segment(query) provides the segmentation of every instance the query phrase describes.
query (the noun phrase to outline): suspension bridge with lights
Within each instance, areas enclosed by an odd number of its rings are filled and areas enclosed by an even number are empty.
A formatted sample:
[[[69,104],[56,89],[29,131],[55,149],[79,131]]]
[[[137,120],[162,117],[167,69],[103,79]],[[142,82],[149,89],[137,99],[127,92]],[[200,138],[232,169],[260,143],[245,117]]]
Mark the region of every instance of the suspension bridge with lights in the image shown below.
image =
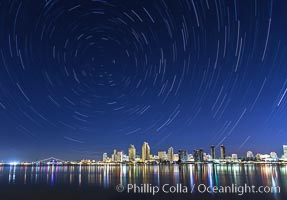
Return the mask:
[[[67,161],[64,161],[64,160],[53,157],[49,157],[49,158],[44,159],[33,162],[32,164],[41,165],[62,165],[67,163]]]

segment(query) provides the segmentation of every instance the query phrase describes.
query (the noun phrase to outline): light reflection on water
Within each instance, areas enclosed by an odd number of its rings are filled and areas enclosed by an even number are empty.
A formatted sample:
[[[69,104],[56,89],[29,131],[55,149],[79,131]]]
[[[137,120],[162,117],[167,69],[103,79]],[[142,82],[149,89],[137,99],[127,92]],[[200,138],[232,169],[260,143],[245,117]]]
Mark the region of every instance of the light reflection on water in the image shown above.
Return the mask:
[[[112,188],[118,184],[128,185],[129,183],[138,185],[143,184],[161,185],[165,184],[176,185],[178,182],[188,187],[194,184],[205,184],[211,186],[222,186],[234,184],[240,186],[245,184],[259,186],[280,186],[282,192],[286,191],[287,187],[287,166],[283,165],[257,165],[251,164],[241,165],[237,164],[231,165],[215,165],[211,164],[201,165],[142,165],[135,166],[131,165],[105,166],[21,166],[0,166],[0,185],[8,184],[17,185],[25,184],[26,185],[45,185],[54,186],[71,185],[79,187],[88,186],[97,186],[105,188]],[[278,194],[273,194],[276,200]]]

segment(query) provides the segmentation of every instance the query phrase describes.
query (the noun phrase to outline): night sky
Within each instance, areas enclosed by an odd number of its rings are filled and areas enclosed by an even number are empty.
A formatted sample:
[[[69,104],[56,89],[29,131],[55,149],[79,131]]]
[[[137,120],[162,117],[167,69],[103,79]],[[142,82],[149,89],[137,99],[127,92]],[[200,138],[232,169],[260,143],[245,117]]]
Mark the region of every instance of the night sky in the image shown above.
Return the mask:
[[[190,152],[197,148],[203,148],[209,152],[209,146],[213,144],[217,146],[225,144],[228,154],[235,153],[245,156],[247,150],[264,153],[275,151],[281,156],[283,143],[287,143],[287,24],[286,0],[145,0],[77,0],[0,0],[0,160],[35,160],[53,156],[63,159],[100,159],[103,152],[111,153],[114,148],[127,152],[128,145],[134,144],[140,154],[143,141],[149,142],[153,154],[172,146],[177,150],[182,147]]]

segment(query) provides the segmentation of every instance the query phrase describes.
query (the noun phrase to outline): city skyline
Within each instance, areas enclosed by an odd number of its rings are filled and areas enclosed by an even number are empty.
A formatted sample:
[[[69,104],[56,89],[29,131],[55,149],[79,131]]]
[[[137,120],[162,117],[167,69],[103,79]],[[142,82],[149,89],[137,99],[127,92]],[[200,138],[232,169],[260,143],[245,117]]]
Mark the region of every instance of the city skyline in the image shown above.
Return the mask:
[[[150,148],[148,142],[144,142],[142,146],[142,148],[141,152],[137,152],[135,147],[132,143],[128,149],[128,155],[127,153],[126,155],[124,150],[120,150],[121,153],[129,157],[133,156],[133,159],[128,161],[135,161],[136,157],[142,161],[151,160],[151,157],[154,156],[158,155],[158,159],[161,160],[162,156],[168,161],[174,161],[173,157],[175,154],[179,156],[179,160],[181,159],[180,157],[180,153],[187,154],[182,156],[188,156],[188,149],[179,149],[175,152],[173,147],[172,146],[165,150],[162,149],[155,154],[152,153]],[[266,156],[268,154],[260,152],[254,152],[250,150],[245,153],[245,155],[238,155],[237,152],[232,152],[226,153],[226,148],[223,144],[219,146],[217,152],[214,145],[210,145],[210,153],[209,153],[203,149],[195,149],[190,153],[194,155],[193,156],[198,154],[199,153],[209,157],[209,159],[225,159],[228,157],[233,158],[234,155],[236,158],[254,158],[260,155]],[[268,153],[270,153],[270,157],[278,158],[287,159],[287,145],[282,145],[283,148],[281,157],[281,153],[276,152],[272,151]],[[103,162],[104,160],[110,157],[105,157],[109,153],[105,153],[107,152],[103,153]],[[112,156],[116,154],[117,150],[115,148],[113,153]],[[116,159],[111,157],[111,161],[116,161]],[[131,152],[130,149],[134,149]],[[142,155],[140,158],[140,154]],[[122,163],[122,159],[120,159],[121,161]]]
[[[74,159],[69,159],[61,158],[65,161],[76,161],[82,160],[86,161],[91,160],[97,161],[120,162],[128,161],[130,162],[139,161],[143,162],[152,160],[156,158],[157,160],[161,161],[184,162],[194,158],[193,162],[201,162],[209,160],[216,160],[245,159],[261,157],[264,159],[272,158],[278,160],[283,159],[281,160],[287,161],[287,145],[282,145],[281,152],[272,151],[268,152],[255,152],[251,149],[246,152],[242,155],[237,152],[226,152],[226,148],[223,144],[216,148],[212,144],[208,150],[200,148],[194,149],[174,149],[172,145],[167,149],[161,149],[158,151],[151,151],[151,149],[148,142],[144,141],[142,146],[141,151],[137,151],[135,145],[131,144],[126,150],[121,149],[121,150],[114,148],[113,151],[101,152],[101,158],[95,157],[89,158],[85,157]],[[11,163],[13,164],[23,162],[35,162],[42,159],[29,160],[21,159],[16,160],[10,159],[3,161],[0,157],[0,162]],[[57,159],[54,157],[49,157],[52,159]]]
[[[218,148],[222,143],[231,152],[242,154],[251,149],[255,152],[281,152],[282,141],[287,141],[287,50],[287,25],[284,1],[193,1],[189,0],[167,1],[115,0],[100,1],[56,0],[47,1],[41,0],[33,2],[21,0],[1,1],[0,9],[0,160],[33,160],[53,156],[70,159],[91,158],[100,159],[103,153],[112,148],[125,149],[132,142],[139,150],[142,141],[149,141],[152,149],[157,152],[172,146],[176,149],[208,149],[212,144]]]

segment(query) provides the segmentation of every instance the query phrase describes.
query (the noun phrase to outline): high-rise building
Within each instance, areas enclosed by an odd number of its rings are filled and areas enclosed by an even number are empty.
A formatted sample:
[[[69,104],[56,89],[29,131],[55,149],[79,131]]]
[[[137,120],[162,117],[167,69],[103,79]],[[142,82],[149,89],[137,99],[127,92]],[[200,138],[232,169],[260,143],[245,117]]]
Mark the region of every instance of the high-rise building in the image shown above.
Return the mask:
[[[247,154],[247,158],[253,158],[254,156],[252,151],[248,151]]]
[[[178,161],[181,162],[186,162],[188,159],[188,155],[187,150],[179,150],[178,153],[178,157],[179,157]]]
[[[172,162],[174,157],[174,151],[173,147],[170,147],[168,150],[168,156],[167,154],[168,160],[168,161]]]
[[[210,151],[211,155],[211,158],[214,159],[216,158],[215,151],[215,147],[213,144],[210,148],[211,152]]]
[[[168,160],[167,159],[167,156],[166,151],[159,151],[158,153],[158,157],[161,162],[164,161]]]
[[[135,146],[131,144],[128,150],[129,160],[130,161],[135,161],[136,157],[136,150]]]
[[[283,145],[283,157],[286,158],[287,158],[287,145]]]
[[[117,161],[117,151],[118,150],[114,149],[114,153],[112,155],[112,161],[115,162]]]
[[[204,153],[203,149],[199,149],[201,150],[194,150],[193,155],[194,161],[197,162],[203,162],[204,160]]]
[[[175,162],[179,161],[179,155],[178,154],[174,154],[173,159],[174,163]]]
[[[103,161],[105,162],[106,161],[108,157],[107,153],[103,153]]]
[[[144,142],[142,146],[142,161],[145,161],[150,159],[150,148],[147,142]]]
[[[220,148],[221,155],[221,159],[225,159],[226,157],[226,150],[224,145],[221,145]]]
[[[123,162],[123,153],[124,152],[121,151],[117,152],[117,157],[116,161],[119,162]]]

